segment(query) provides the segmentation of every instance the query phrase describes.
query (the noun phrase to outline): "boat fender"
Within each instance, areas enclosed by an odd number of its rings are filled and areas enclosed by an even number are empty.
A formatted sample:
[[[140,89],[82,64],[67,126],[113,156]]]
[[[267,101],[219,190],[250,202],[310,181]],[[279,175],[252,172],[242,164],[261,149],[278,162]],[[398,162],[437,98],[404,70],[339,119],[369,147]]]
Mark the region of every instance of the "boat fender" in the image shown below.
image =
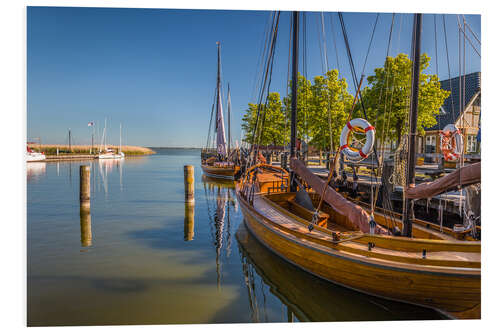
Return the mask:
[[[444,128],[440,133],[440,146],[443,156],[446,161],[455,161],[459,159],[462,153],[463,149],[463,138],[461,134],[459,129],[453,124],[447,124]]]
[[[401,236],[401,230],[396,226],[395,225],[392,231],[394,236]]]
[[[368,242],[368,251],[372,251],[370,250],[375,247],[375,244],[371,242]]]
[[[342,152],[346,155],[349,160],[356,162],[360,162],[371,154],[374,145],[375,139],[375,127],[370,124],[367,120],[360,118],[356,118],[347,122],[347,123],[342,130],[340,138],[340,148]],[[361,128],[365,133],[366,137],[366,141],[363,147],[359,150],[355,150],[350,147],[348,143],[349,136],[354,129],[355,128]]]
[[[422,252],[422,259],[426,259],[426,249],[423,249]]]

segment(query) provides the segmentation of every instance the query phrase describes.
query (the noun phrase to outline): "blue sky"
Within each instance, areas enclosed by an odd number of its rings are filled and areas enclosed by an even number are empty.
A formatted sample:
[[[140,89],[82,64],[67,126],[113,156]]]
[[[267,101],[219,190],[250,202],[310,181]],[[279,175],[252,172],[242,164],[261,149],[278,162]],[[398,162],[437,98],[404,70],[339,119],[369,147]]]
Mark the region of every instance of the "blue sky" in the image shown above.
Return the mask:
[[[108,120],[108,142],[118,144],[119,124],[123,124],[123,144],[151,146],[202,146],[206,140],[215,84],[217,58],[216,41],[222,42],[222,64],[224,87],[231,85],[233,139],[239,139],[241,132],[240,121],[248,102],[255,102],[256,74],[264,32],[271,13],[266,11],[241,11],[45,7],[27,7],[27,138],[41,137],[43,143],[67,143],[68,127],[72,132],[73,142],[77,144],[90,144],[89,121],[96,121],[101,131],[106,116]],[[343,13],[357,74],[361,73],[373,27],[377,13]],[[284,94],[286,86],[290,21],[290,12],[282,12],[271,90]],[[352,92],[351,75],[336,13],[324,13],[329,68],[337,68],[333,39],[335,35],[341,75],[346,77]],[[309,79],[323,72],[319,41],[320,13],[307,11],[307,66]],[[365,72],[369,76],[375,67],[382,67],[386,52],[392,13],[382,13],[379,18]],[[396,14],[390,55],[409,53],[413,15],[409,14]],[[456,15],[445,15],[452,78],[458,74],[458,32]],[[434,26],[434,16],[427,13],[424,17],[422,49],[432,57],[428,73],[436,73]],[[443,31],[442,15],[437,15],[439,75],[443,80],[448,77]],[[469,46],[466,56],[466,73],[480,71],[480,59]],[[480,15],[465,15],[466,20],[479,38],[481,33]]]

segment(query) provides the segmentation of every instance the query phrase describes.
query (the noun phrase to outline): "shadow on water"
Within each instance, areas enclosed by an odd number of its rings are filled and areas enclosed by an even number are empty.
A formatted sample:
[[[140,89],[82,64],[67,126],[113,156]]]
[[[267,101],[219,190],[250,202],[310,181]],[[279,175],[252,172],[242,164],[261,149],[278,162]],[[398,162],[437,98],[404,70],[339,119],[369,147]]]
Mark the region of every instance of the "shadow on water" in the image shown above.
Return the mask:
[[[236,238],[238,242],[245,284],[247,289],[249,305],[253,322],[265,321],[266,315],[265,294],[262,290],[266,289],[280,300],[286,308],[287,317],[286,321],[359,321],[443,319],[438,313],[433,310],[365,295],[333,284],[318,278],[292,265],[278,257],[262,245],[248,230],[242,222],[236,233]],[[263,283],[267,288],[258,287]]]

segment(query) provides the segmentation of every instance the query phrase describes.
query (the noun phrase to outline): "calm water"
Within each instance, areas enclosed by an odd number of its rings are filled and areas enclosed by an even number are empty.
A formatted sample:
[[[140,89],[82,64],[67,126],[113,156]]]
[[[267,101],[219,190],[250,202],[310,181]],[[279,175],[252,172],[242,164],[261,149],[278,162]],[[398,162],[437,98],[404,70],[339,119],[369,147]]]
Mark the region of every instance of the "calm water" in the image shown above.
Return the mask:
[[[231,183],[219,183],[202,178],[198,150],[162,150],[152,156],[126,159],[122,161],[93,162],[37,163],[28,164],[27,219],[28,325],[75,325],[262,322],[433,319],[441,318],[434,311],[366,296],[325,282],[297,269],[273,255],[252,237],[246,229]],[[91,215],[79,215],[79,166],[83,164],[91,164]],[[195,208],[184,205],[183,168],[185,164],[195,165]]]

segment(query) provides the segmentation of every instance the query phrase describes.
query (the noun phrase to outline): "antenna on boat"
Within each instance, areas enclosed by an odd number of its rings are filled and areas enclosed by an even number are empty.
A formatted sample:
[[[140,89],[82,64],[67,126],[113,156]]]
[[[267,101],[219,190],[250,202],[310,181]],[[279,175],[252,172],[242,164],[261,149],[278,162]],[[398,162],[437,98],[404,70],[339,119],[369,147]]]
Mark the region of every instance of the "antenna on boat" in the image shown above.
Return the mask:
[[[299,12],[294,10],[293,15],[293,36],[292,59],[292,85],[291,108],[291,125],[290,148],[290,159],[295,158],[296,156],[296,136],[297,132],[296,127],[297,105],[297,87],[298,65],[298,38]],[[290,185],[290,191],[295,192],[296,190],[294,173],[292,170],[290,177],[291,180]]]
[[[406,182],[407,186],[410,187],[415,186],[415,174],[416,154],[415,145],[416,147],[417,128],[418,108],[419,86],[420,64],[420,58],[422,22],[422,14],[414,14],[412,57],[413,63],[412,74],[410,108],[410,113],[409,117],[410,121],[409,126],[409,139],[408,166]],[[408,237],[412,237],[413,212],[413,201],[406,198],[404,204],[405,206],[403,220],[403,236]]]

